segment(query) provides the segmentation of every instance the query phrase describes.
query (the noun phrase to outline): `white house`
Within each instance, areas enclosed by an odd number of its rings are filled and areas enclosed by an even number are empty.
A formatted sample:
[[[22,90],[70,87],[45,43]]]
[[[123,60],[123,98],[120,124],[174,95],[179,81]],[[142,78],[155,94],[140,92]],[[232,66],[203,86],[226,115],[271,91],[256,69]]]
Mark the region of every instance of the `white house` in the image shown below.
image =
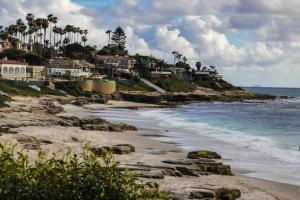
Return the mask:
[[[6,79],[21,80],[25,80],[26,78],[26,73],[27,63],[23,63],[18,61],[3,59],[5,60],[0,60],[0,75],[1,77]]]
[[[58,78],[62,78],[67,75],[69,75],[74,78],[88,78],[91,74],[90,69],[95,67],[95,66],[87,62],[80,60],[74,60],[62,58],[56,58],[58,59],[51,60],[46,66],[45,64],[47,76],[50,77]]]

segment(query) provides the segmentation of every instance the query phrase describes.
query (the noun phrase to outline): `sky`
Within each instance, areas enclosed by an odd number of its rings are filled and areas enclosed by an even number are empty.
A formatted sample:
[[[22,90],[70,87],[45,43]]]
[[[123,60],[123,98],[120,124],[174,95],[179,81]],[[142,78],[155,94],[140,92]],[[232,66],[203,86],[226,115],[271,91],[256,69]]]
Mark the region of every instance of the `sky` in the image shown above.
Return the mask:
[[[59,17],[59,26],[70,24],[89,30],[87,42],[100,48],[108,43],[108,38],[104,31],[114,28],[119,25],[123,27],[127,35],[127,47],[131,54],[137,53],[156,56],[169,62],[173,62],[172,51],[179,51],[188,58],[188,62],[193,66],[198,60],[207,65],[214,65],[223,75],[225,80],[240,86],[250,86],[257,85],[273,87],[300,87],[300,0],[294,0],[169,0],[0,0],[0,25],[7,26],[19,18],[25,18],[27,13],[32,13],[39,18],[51,13]]]

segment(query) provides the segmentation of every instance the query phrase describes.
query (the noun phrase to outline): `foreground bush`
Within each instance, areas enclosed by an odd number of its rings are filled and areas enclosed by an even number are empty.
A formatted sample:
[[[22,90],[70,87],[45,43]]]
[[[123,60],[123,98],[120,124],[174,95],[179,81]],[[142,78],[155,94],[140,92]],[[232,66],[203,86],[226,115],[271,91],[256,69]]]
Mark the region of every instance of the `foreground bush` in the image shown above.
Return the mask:
[[[99,199],[103,200],[148,199],[167,199],[166,194],[158,189],[157,185],[137,183],[137,181],[132,174],[126,172],[124,173],[120,172],[117,165],[113,160],[111,156],[106,157],[100,160],[92,153],[86,149],[79,159],[78,156],[67,153],[63,156],[54,155],[51,159],[45,152],[39,152],[38,157],[34,163],[30,163],[27,155],[21,152],[17,152],[12,148],[0,145],[0,199],[23,200],[82,200]]]

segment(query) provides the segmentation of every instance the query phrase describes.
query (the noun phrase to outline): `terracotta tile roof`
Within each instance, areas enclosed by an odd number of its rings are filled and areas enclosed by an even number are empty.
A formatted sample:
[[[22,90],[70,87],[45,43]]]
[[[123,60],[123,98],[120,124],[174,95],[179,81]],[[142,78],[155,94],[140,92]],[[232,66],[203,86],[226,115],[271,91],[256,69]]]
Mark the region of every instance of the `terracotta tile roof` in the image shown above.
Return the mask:
[[[94,67],[95,67],[95,65],[82,60],[78,61],[73,60],[69,59],[59,58],[53,60],[49,63],[44,66],[47,68],[53,68],[70,69],[79,69],[85,66]]]
[[[0,60],[0,64],[10,64],[23,65],[27,65],[27,63],[20,62],[15,60]]]
[[[132,59],[133,60],[132,58],[124,56],[118,56],[104,55],[96,55],[96,57],[95,55],[96,59],[103,60],[109,59],[110,60],[128,60]]]

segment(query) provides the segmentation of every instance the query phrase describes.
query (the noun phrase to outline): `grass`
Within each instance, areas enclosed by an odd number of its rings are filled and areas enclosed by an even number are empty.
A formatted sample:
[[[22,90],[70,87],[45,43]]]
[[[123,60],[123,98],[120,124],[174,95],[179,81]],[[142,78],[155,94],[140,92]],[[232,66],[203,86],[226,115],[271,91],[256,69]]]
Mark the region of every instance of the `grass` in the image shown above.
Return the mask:
[[[197,85],[202,87],[209,88],[219,91],[234,90],[242,90],[242,88],[233,86],[233,85],[221,79],[220,80],[216,80],[208,79],[210,80],[206,80],[198,81],[196,83]]]
[[[63,95],[63,94],[57,91],[51,89],[45,86],[41,87],[41,91],[38,91],[31,88],[27,86],[19,86],[10,81],[1,79],[0,82],[0,91],[1,91],[8,94],[9,95],[13,95],[28,96],[32,96],[37,97],[45,95]]]
[[[153,92],[154,90],[150,87],[144,83],[142,82],[137,78],[134,77],[129,80],[125,81],[122,81],[116,80],[117,86],[117,90],[120,91],[136,91],[149,92]]]
[[[9,147],[0,145],[0,195],[1,199],[21,200],[29,200],[33,199],[38,200],[62,200],[66,199],[79,200],[141,200],[145,199],[150,200],[158,200],[169,199],[166,193],[160,190],[158,184],[144,184],[136,180],[133,174],[126,172],[121,172],[116,163],[110,155],[100,159],[86,148],[81,156],[73,155],[70,151],[62,156],[54,155],[49,157],[46,152],[40,151],[37,158],[33,163],[29,162],[28,156],[22,152],[15,151],[14,147]]]
[[[190,92],[194,90],[193,86],[190,84],[186,82],[178,77],[174,75],[172,75],[169,79],[161,80],[151,81],[155,84],[165,90],[169,92]]]
[[[78,83],[71,81],[63,81],[61,82],[56,82],[55,86],[56,88],[56,89],[65,91],[68,94],[76,97],[83,96],[87,97],[91,97],[92,93],[90,92],[86,92],[81,89]]]

